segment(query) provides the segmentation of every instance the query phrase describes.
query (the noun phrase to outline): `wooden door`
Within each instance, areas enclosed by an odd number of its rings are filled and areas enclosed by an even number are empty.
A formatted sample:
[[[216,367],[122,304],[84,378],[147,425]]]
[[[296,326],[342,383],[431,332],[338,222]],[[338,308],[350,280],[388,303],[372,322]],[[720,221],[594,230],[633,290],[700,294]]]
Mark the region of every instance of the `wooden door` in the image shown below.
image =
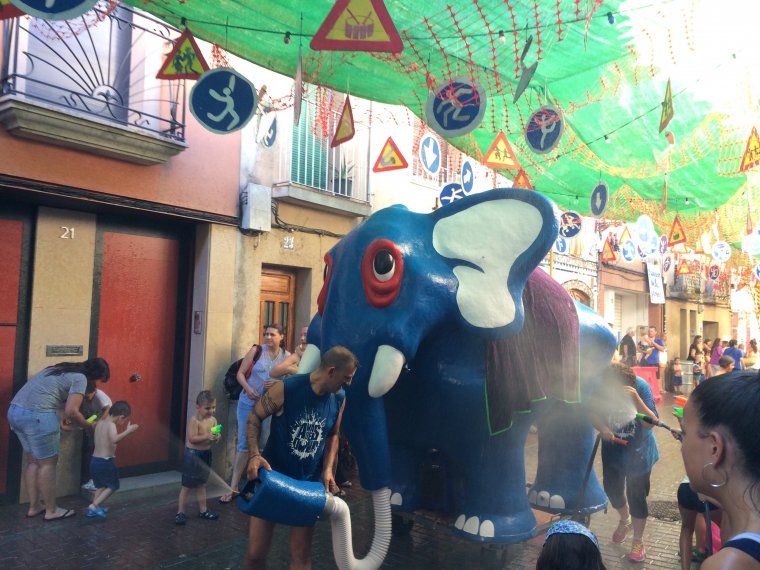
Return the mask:
[[[180,235],[149,230],[99,224],[96,256],[95,295],[93,327],[91,355],[101,356],[110,363],[111,379],[103,388],[113,401],[126,400],[132,407],[131,422],[140,426],[118,449],[118,464],[128,475],[167,469],[174,462],[176,448],[180,446],[179,421],[184,408],[181,403],[181,379],[183,370],[184,300],[181,293],[183,244]]]
[[[294,309],[295,287],[295,274],[291,271],[269,268],[263,268],[262,273],[261,299],[259,336],[259,344],[263,339],[263,329],[268,324],[280,324],[283,328],[286,347],[291,352],[294,346]]]
[[[26,375],[26,354],[28,274],[30,259],[30,239],[31,225],[30,218],[24,213],[11,211],[10,207],[3,206],[3,212],[0,216],[0,306],[0,502],[12,502],[17,498],[21,464],[21,449],[16,437],[11,434],[6,417],[9,406],[15,392],[23,385]]]

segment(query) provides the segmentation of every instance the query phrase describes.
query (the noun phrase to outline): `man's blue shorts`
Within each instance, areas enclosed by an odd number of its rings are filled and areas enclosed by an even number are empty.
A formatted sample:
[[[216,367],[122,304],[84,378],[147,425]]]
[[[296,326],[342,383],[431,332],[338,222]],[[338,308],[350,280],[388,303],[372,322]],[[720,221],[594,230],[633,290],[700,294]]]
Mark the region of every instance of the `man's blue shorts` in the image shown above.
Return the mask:
[[[96,488],[109,488],[116,492],[120,487],[118,470],[115,464],[114,458],[103,458],[92,456],[90,463],[90,474]]]

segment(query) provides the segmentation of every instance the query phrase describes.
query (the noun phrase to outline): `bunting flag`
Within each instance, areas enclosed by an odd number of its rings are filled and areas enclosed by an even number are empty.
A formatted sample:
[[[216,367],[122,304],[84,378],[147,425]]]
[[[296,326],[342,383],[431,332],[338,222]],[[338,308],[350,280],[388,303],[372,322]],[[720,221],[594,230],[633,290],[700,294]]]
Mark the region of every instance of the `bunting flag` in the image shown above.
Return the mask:
[[[662,109],[659,130],[660,133],[665,129],[673,117],[674,113],[673,103],[671,93],[671,86],[670,79],[668,79],[664,101],[662,103]]]
[[[341,115],[337,125],[335,133],[330,146],[333,148],[352,139],[355,133],[354,122],[352,110],[350,103],[350,97],[347,95]]]
[[[294,124],[298,126],[300,120],[303,96],[303,84],[302,61],[302,50],[300,44],[299,46],[297,67],[294,79],[295,86],[294,93]]]
[[[173,48],[166,58],[162,66],[156,76],[156,78],[165,80],[184,79],[197,80],[205,72],[210,70],[189,28],[186,28],[175,43]]]
[[[534,188],[531,183],[526,173],[523,169],[519,169],[513,181],[513,187],[534,190]]]
[[[744,172],[760,164],[760,137],[756,128],[754,126],[748,140],[739,168],[739,172]]]
[[[677,213],[672,224],[670,231],[668,241],[668,245],[672,247],[673,246],[682,243],[686,243],[686,238],[684,230],[682,225],[679,219]]]
[[[600,257],[600,261],[609,263],[617,260],[617,255],[616,257],[615,251],[610,239],[609,234],[605,241]]]
[[[24,14],[20,9],[15,6],[11,5],[8,0],[0,0],[0,21],[23,15]]]

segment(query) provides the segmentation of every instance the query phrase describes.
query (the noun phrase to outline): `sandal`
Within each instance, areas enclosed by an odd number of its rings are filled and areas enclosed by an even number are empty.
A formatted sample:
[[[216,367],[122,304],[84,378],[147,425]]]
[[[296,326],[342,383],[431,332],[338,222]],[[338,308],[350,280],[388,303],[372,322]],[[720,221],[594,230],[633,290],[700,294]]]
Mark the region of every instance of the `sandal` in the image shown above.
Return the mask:
[[[65,509],[61,515],[49,518],[44,516],[43,520],[46,522],[56,521],[72,517],[76,514],[76,511],[72,509]]]
[[[221,504],[228,504],[232,502],[240,493],[237,491],[232,491],[228,493],[219,497],[218,502]]]

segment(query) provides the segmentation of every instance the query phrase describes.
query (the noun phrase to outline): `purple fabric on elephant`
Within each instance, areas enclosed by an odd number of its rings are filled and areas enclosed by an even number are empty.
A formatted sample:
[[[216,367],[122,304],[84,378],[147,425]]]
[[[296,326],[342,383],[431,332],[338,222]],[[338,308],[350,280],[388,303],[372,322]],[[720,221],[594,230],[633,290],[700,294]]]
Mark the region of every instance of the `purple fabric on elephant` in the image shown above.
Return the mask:
[[[548,397],[574,402],[579,401],[579,319],[573,300],[561,285],[541,269],[535,269],[529,278],[523,294],[524,316],[524,325],[521,331],[513,337],[486,342],[487,360],[486,396],[489,427],[492,435],[510,428],[513,412],[529,410],[532,401]]]

